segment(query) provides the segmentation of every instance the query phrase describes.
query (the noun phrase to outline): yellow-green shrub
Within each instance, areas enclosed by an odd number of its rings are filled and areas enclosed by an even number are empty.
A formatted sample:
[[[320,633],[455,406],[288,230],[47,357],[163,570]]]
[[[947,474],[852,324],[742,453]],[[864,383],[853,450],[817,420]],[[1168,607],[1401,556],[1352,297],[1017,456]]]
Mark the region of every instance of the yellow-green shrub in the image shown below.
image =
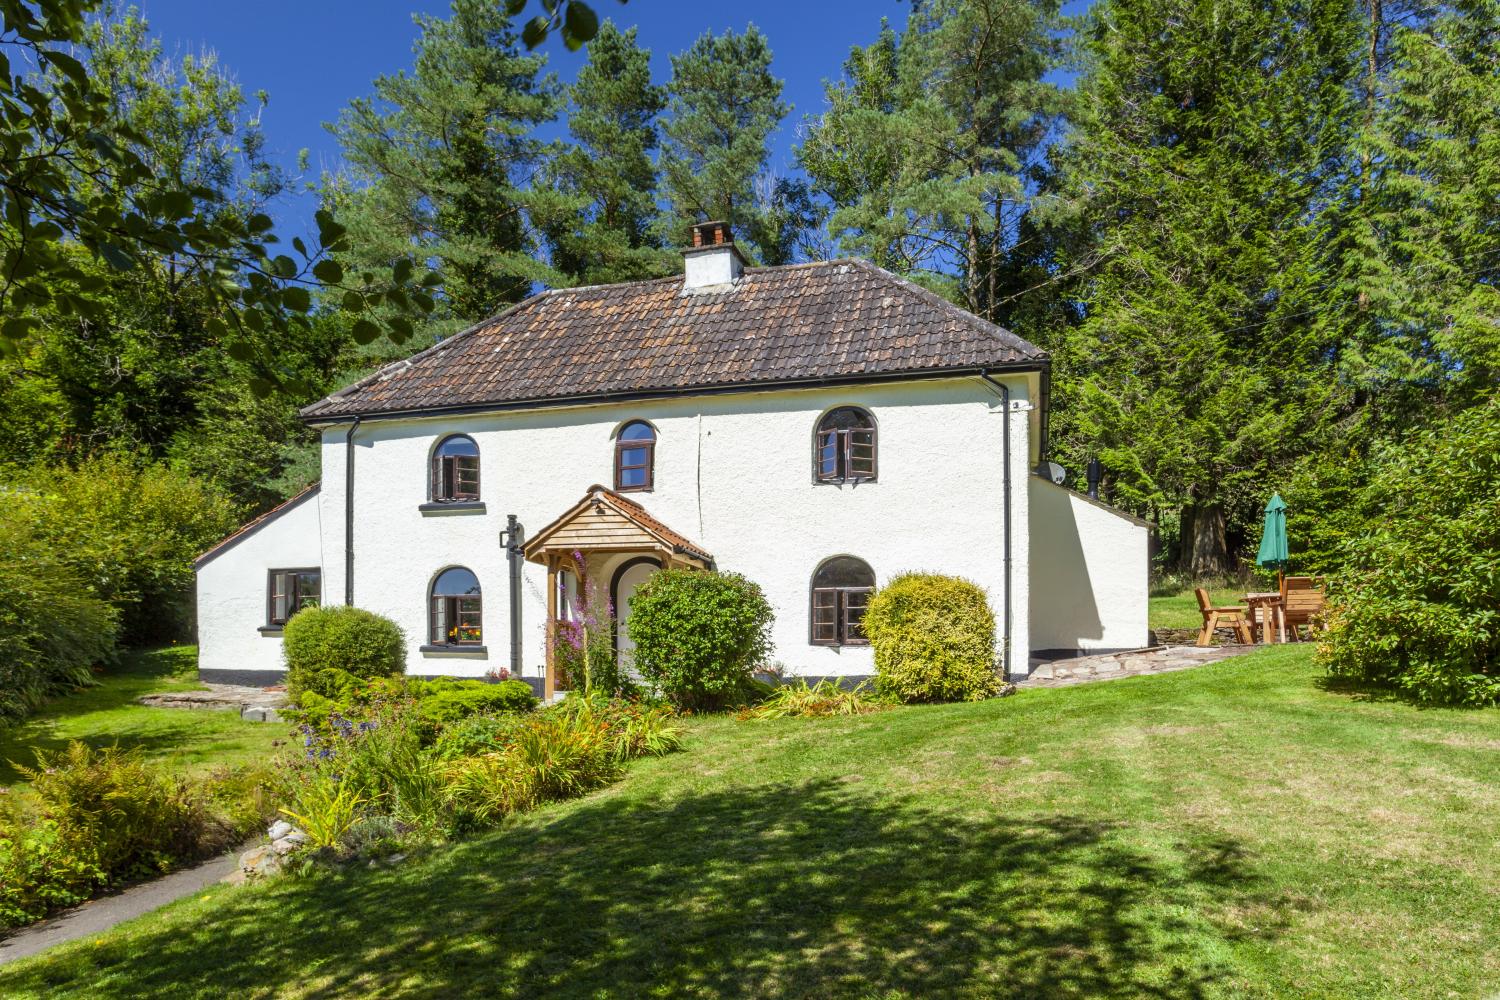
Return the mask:
[[[906,702],[972,701],[996,695],[1002,684],[995,667],[995,619],[982,588],[962,578],[924,573],[910,573],[897,576],[872,595],[862,623],[874,651],[878,690]]]

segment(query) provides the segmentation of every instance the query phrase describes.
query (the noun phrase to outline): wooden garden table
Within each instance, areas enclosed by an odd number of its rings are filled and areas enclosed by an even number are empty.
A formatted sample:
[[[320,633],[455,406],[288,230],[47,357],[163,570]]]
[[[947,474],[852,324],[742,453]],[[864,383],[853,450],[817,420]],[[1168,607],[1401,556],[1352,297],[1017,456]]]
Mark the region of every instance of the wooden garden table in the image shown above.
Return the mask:
[[[1273,641],[1286,643],[1285,628],[1285,617],[1281,594],[1277,592],[1248,593],[1242,602],[1249,606],[1249,616],[1252,628],[1255,628],[1257,619],[1256,610],[1260,609],[1260,643],[1265,644],[1272,642],[1271,627],[1275,623],[1277,638]]]

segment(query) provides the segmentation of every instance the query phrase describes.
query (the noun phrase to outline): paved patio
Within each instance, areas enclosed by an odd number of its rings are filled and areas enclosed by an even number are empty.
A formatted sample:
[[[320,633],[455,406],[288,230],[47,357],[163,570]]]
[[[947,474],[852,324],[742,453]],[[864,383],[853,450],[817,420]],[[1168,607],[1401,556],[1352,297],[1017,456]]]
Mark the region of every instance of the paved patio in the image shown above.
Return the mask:
[[[1253,645],[1228,645],[1212,647],[1182,646],[1161,646],[1110,654],[1097,655],[1034,663],[1032,673],[1026,680],[1018,682],[1019,687],[1056,687],[1133,676],[1171,672],[1195,667],[1251,652],[1260,647]]]

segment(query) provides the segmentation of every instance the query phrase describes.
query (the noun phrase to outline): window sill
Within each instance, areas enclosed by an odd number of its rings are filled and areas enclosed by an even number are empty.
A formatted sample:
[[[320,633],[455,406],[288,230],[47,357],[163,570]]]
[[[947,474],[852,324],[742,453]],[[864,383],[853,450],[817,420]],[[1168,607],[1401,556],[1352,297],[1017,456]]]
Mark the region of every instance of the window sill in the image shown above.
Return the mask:
[[[487,510],[484,501],[434,501],[420,504],[418,509],[424,516],[456,514],[483,514]]]
[[[263,626],[256,629],[260,634],[268,636],[281,636],[284,630],[283,626]]]
[[[879,483],[877,478],[852,478],[850,479],[814,479],[813,485],[820,486],[845,487],[843,486],[855,487],[866,485],[873,485]]]
[[[420,647],[419,651],[425,656],[470,656],[487,658],[487,648],[482,645],[469,645],[447,644],[438,645],[428,644]]]

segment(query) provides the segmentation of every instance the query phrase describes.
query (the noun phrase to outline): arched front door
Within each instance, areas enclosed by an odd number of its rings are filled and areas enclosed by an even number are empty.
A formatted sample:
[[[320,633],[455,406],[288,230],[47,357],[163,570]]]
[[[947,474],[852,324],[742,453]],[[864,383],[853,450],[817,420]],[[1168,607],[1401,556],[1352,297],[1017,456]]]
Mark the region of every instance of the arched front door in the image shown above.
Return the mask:
[[[637,587],[660,568],[659,560],[651,557],[636,557],[627,561],[617,568],[611,580],[610,599],[617,620],[616,648],[619,661],[626,671],[633,675],[632,654],[635,646],[628,633],[628,623],[632,599]]]

